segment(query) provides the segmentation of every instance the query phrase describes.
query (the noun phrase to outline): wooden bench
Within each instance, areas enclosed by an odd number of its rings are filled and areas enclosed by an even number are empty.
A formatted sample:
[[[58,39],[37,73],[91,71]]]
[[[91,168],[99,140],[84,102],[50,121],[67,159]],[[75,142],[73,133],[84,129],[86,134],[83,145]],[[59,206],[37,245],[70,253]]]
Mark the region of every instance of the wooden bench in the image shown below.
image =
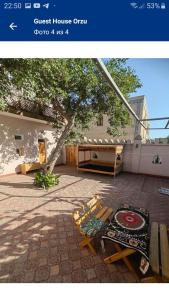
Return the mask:
[[[101,199],[99,195],[95,195],[92,199],[88,201],[86,205],[81,209],[73,213],[73,218],[75,222],[75,223],[83,237],[83,239],[80,243],[80,247],[81,249],[86,246],[88,246],[91,251],[95,256],[96,254],[96,252],[94,248],[91,243],[94,237],[93,236],[89,236],[82,231],[81,227],[85,222],[89,222],[86,220],[89,219],[93,217],[93,214],[95,218],[104,222],[106,222],[112,214],[114,209],[106,207],[102,205]]]
[[[35,162],[31,163],[24,163],[20,165],[21,174],[26,175],[27,173],[28,172],[34,170],[40,169],[42,166],[40,163],[41,162]]]
[[[146,278],[141,281],[145,282],[169,282],[169,246],[168,233],[167,226],[164,224],[159,224],[156,222],[152,222],[151,228],[150,247],[150,265],[152,270],[154,274],[153,276]]]

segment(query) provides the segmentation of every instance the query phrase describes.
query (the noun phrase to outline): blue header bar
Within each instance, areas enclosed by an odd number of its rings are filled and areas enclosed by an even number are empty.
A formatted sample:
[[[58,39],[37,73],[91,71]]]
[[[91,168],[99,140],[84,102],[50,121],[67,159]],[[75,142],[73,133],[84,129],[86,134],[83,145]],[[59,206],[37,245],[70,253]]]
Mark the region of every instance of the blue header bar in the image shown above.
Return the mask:
[[[117,1],[109,0],[100,1],[84,0],[79,1],[75,0],[50,0],[44,1],[36,0],[14,1],[2,1],[0,5],[0,41],[169,41],[169,0],[165,1],[158,1],[154,2],[150,1],[116,0]]]

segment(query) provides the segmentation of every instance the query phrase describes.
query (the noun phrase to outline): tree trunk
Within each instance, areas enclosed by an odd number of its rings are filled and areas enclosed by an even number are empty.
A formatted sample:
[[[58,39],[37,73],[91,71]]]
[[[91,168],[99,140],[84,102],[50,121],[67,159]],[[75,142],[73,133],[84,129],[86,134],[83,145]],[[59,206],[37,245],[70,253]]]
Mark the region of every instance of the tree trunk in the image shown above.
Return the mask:
[[[65,128],[62,133],[58,140],[56,147],[53,151],[53,152],[50,159],[48,163],[46,164],[48,169],[47,171],[53,172],[55,165],[60,155],[62,149],[64,145],[65,141],[72,129],[74,125],[74,118],[73,118],[71,119],[70,119],[65,127]]]

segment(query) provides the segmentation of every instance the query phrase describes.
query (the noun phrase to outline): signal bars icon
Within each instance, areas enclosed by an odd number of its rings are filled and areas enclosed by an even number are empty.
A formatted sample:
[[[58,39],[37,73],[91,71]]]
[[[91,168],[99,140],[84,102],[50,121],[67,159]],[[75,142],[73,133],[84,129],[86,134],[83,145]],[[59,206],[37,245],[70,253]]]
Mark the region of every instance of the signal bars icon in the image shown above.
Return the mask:
[[[145,7],[145,3],[137,3],[134,2],[130,3],[131,7],[135,9],[144,9]]]

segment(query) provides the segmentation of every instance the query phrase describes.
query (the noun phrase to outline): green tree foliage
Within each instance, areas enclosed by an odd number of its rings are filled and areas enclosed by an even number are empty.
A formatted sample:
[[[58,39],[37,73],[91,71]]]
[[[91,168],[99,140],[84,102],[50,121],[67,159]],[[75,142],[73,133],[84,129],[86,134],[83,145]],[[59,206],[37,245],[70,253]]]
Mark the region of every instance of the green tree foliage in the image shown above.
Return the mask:
[[[52,170],[64,143],[69,139],[74,137],[89,127],[92,120],[100,115],[107,114],[109,121],[109,126],[107,130],[110,135],[116,135],[119,128],[124,128],[129,122],[129,113],[105,81],[94,63],[91,59],[0,59],[0,109],[7,109],[7,98],[14,97],[21,101],[27,100],[32,101],[43,107],[45,104],[53,106],[54,118],[53,125],[60,136],[57,142],[57,146],[51,157],[50,165]],[[126,65],[126,59],[108,59],[103,62],[126,98],[131,93],[141,86],[140,81],[134,71]]]

